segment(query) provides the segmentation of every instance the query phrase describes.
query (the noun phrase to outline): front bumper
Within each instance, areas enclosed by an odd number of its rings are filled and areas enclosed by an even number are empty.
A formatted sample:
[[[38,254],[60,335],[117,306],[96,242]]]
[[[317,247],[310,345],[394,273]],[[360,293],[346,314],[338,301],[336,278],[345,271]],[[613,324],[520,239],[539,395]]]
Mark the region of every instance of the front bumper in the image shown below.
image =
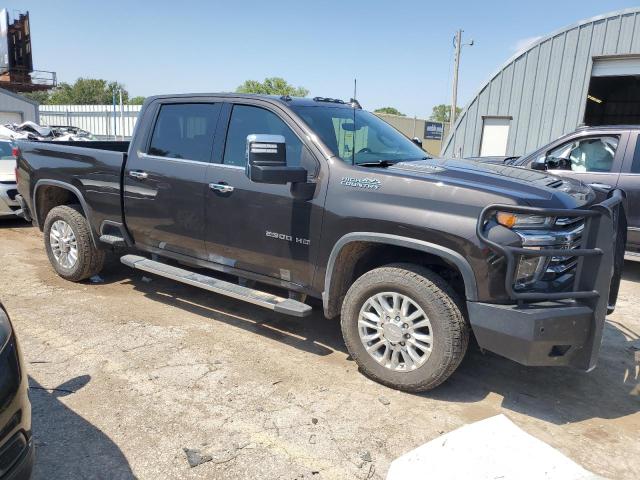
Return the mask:
[[[495,205],[487,207],[480,216],[477,231],[479,238],[495,253],[506,258],[507,266],[505,288],[514,304],[503,305],[475,302],[467,302],[470,323],[480,347],[511,359],[525,365],[538,366],[564,365],[591,371],[596,365],[602,339],[605,317],[615,306],[624,255],[624,234],[626,230],[626,219],[624,211],[624,193],[614,189],[607,200],[586,210],[555,210]],[[585,218],[585,227],[580,247],[570,250],[527,250],[522,248],[497,244],[484,235],[484,226],[493,211],[511,210],[517,213],[534,213],[547,216],[580,216]],[[518,255],[541,256],[576,256],[578,261],[572,289],[560,292],[519,292],[512,289]]]
[[[0,183],[0,217],[11,217],[15,216],[17,211],[20,210],[20,205],[16,199],[17,191],[17,185],[14,183]]]

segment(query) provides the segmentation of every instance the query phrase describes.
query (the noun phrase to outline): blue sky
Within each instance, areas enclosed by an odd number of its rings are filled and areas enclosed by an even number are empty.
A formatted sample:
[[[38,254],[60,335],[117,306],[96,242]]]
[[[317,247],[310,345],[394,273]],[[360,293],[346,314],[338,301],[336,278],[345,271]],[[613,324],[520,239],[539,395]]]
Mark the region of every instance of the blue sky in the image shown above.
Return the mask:
[[[583,19],[615,10],[636,6],[633,2],[612,0],[461,1],[359,0],[308,2],[303,1],[138,1],[23,1],[0,2],[10,12],[29,10],[31,15],[34,68],[57,71],[59,80],[70,82],[81,76],[116,80],[125,84],[131,95],[147,95],[166,93],[232,91],[246,79],[262,79],[269,76],[282,76],[291,83],[309,88],[311,96],[329,96],[348,99],[352,95],[354,77],[358,78],[358,97],[364,108],[371,110],[389,104],[410,115],[428,116],[433,105],[450,102],[452,50],[452,38],[456,28],[463,28],[466,41],[473,38],[476,45],[463,49],[459,98],[459,103],[466,103],[489,77],[527,41]]]

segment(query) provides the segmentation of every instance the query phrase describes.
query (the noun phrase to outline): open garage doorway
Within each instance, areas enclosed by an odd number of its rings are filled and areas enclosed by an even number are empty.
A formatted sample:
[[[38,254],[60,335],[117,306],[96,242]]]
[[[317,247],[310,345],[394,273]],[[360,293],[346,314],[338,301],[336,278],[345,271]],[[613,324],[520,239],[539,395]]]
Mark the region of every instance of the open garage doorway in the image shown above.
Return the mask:
[[[640,124],[640,58],[635,57],[594,60],[593,68],[586,103],[584,123],[591,126],[604,125]]]

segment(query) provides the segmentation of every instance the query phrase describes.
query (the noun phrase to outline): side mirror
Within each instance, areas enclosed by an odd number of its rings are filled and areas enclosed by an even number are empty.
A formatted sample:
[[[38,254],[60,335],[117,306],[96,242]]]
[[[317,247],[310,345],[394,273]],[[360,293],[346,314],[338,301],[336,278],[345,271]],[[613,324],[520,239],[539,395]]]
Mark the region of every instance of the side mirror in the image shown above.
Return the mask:
[[[259,183],[279,184],[294,183],[303,183],[307,181],[307,170],[301,167],[286,166],[286,145],[284,136],[280,135],[258,134],[252,134],[247,136],[246,146],[247,164],[246,174],[250,180]]]
[[[531,169],[545,171],[547,170],[547,158],[543,156],[534,160],[530,165]]]
[[[423,144],[422,140],[417,137],[413,137],[412,139],[413,143],[422,148]]]

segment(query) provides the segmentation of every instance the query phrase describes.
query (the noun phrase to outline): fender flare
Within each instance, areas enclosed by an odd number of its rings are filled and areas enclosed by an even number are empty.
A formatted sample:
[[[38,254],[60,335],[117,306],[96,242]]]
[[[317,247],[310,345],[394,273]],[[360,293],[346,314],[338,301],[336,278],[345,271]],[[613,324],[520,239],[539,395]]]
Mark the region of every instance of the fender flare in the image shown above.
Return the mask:
[[[92,211],[80,190],[76,187],[68,183],[62,181],[49,179],[41,179],[36,182],[32,196],[32,217],[40,229],[43,227],[38,220],[38,216],[36,198],[38,188],[42,186],[56,186],[67,190],[73,193],[79,200],[85,216],[89,224],[92,240],[94,247],[98,245],[94,230],[91,224],[90,215]]]
[[[468,261],[458,252],[443,246],[421,240],[389,234],[369,232],[354,232],[345,235],[338,240],[334,246],[329,257],[325,277],[323,297],[323,305],[326,311],[328,307],[331,284],[336,260],[343,247],[350,243],[360,241],[378,243],[403,247],[431,254],[441,258],[457,267],[461,274],[464,282],[466,301],[477,301],[477,285],[475,275]]]

